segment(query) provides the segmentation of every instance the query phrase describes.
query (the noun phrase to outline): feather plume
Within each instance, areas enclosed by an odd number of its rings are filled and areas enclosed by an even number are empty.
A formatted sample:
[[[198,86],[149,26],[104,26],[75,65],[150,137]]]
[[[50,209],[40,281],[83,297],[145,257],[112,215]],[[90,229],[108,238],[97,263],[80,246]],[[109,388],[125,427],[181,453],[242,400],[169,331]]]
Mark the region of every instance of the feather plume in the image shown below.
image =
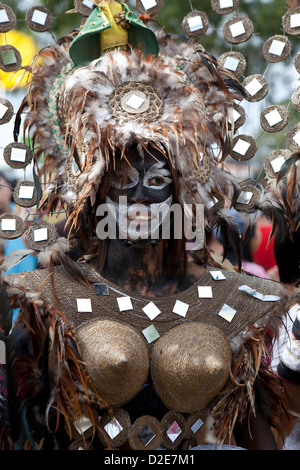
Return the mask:
[[[13,441],[18,437],[20,422],[18,393],[18,386],[16,370],[15,353],[14,340],[11,332],[12,326],[12,313],[7,294],[5,285],[1,280],[0,287],[0,301],[1,305],[0,318],[0,324],[1,338],[5,344],[5,355],[6,371],[5,373],[7,393],[6,402],[8,416],[7,416],[9,423],[9,428],[7,432]]]
[[[12,252],[5,257],[0,266],[0,268],[1,272],[5,272],[7,271],[18,264],[27,256],[34,253],[34,250],[28,249],[20,249]]]
[[[248,329],[249,335],[248,339],[245,339],[236,353],[234,359],[231,374],[231,378],[221,398],[214,408],[212,412],[215,422],[214,426],[218,441],[223,443],[227,436],[231,441],[234,427],[237,422],[242,422],[246,417],[250,413],[256,414],[256,405],[260,406],[269,421],[270,425],[278,429],[279,422],[277,413],[274,413],[275,408],[287,416],[287,412],[286,403],[283,396],[279,404],[279,397],[283,395],[277,392],[280,390],[280,383],[278,378],[269,370],[267,358],[269,357],[270,352],[265,341],[268,336],[268,330],[259,330],[253,326]],[[267,410],[264,405],[265,401],[269,405]]]

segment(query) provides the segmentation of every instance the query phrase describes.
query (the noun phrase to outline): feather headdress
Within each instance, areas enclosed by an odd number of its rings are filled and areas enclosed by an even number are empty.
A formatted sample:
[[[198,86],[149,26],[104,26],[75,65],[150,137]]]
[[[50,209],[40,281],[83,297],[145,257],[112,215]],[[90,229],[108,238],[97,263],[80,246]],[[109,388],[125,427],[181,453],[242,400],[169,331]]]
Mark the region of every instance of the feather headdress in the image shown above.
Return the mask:
[[[181,184],[180,199],[182,204],[198,203],[204,205],[206,224],[211,227],[219,227],[224,239],[230,237],[237,253],[240,253],[241,239],[237,226],[231,218],[228,209],[236,202],[243,189],[237,180],[223,165],[230,152],[235,132],[231,119],[235,99],[241,100],[245,93],[238,80],[228,71],[219,66],[214,58],[198,44],[181,42],[177,44],[165,33],[158,38],[161,51],[160,57],[152,56],[145,57],[139,50],[123,51],[110,51],[86,66],[75,67],[69,56],[70,38],[66,38],[57,45],[44,49],[39,56],[42,60],[42,65],[33,64],[31,81],[21,111],[27,111],[23,129],[31,135],[35,150],[36,174],[48,182],[47,197],[43,202],[42,209],[55,210],[59,200],[67,207],[70,226],[75,228],[87,201],[93,206],[102,180],[110,165],[114,163],[116,152],[123,158],[131,144],[137,144],[141,152],[151,145],[165,155],[177,173]],[[260,210],[277,225],[284,226],[288,217],[283,203],[277,190],[271,192],[255,186],[251,209],[238,203],[235,207],[250,223],[253,213]]]
[[[212,203],[214,193],[236,195],[238,186],[233,177],[220,166],[220,161],[226,159],[233,133],[229,131],[231,110],[234,96],[242,97],[242,90],[237,80],[218,69],[213,58],[197,46],[188,46],[178,51],[174,59],[163,53],[159,58],[151,56],[146,59],[139,51],[111,51],[87,66],[74,68],[68,56],[68,41],[57,46],[53,46],[41,52],[43,64],[32,66],[32,77],[27,96],[21,108],[30,112],[25,117],[24,129],[32,135],[35,151],[37,174],[52,182],[47,188],[48,197],[46,202],[50,207],[58,196],[68,205],[73,218],[77,217],[89,197],[92,206],[101,181],[117,151],[124,157],[128,147],[135,143],[142,149],[152,145],[163,153],[177,171],[182,184],[181,193],[182,202]],[[129,108],[125,101],[131,98],[143,103],[140,108]],[[39,167],[39,158],[43,156],[43,164]],[[219,149],[216,156],[215,148]]]

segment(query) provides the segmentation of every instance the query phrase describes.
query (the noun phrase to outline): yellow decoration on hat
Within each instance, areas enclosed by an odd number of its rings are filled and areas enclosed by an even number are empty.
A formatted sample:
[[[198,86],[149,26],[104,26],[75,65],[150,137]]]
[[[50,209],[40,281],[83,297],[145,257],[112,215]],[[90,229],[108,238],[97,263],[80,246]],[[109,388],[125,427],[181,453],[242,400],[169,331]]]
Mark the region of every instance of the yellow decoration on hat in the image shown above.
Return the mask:
[[[105,30],[101,34],[101,54],[106,50],[117,47],[126,48],[128,43],[128,33],[121,25],[116,23],[115,19],[115,15],[123,13],[123,8],[121,4],[113,2],[108,5],[101,8],[104,14],[109,22],[111,27]],[[108,3],[106,2],[99,2],[102,3]]]
[[[99,7],[104,8],[108,6],[109,4],[114,2],[114,0],[91,0],[93,4]]]

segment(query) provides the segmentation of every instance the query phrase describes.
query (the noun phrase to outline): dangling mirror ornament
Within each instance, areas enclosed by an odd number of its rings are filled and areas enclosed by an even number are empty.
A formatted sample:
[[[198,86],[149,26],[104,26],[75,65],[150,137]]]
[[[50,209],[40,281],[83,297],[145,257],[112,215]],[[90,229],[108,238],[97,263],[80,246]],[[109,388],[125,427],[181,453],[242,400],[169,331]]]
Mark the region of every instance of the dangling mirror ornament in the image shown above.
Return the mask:
[[[220,194],[212,190],[209,201],[205,204],[206,208],[212,213],[215,213],[224,208],[225,204],[225,200],[223,196]]]
[[[290,149],[293,151],[299,151],[300,149],[300,125],[298,122],[293,128],[288,131],[287,136],[286,142],[289,149]]]
[[[136,0],[136,8],[140,13],[145,14],[149,14],[151,17],[156,16],[161,9],[163,5],[163,1],[161,0]]]
[[[212,9],[221,15],[225,15],[229,14],[233,12],[238,8],[239,4],[239,0],[211,0],[211,3]]]
[[[295,7],[297,8],[291,8],[286,11],[282,18],[282,26],[284,31],[288,34],[292,36],[300,36],[300,7]]]
[[[104,8],[108,6],[109,4],[114,2],[114,0],[91,0],[92,3],[96,6],[100,7],[104,7]]]
[[[161,443],[162,439],[162,432],[161,425],[158,419],[152,416],[147,415],[139,418],[133,424],[130,429],[129,436],[129,443],[130,447],[134,450],[154,450],[158,448]]]
[[[233,16],[224,24],[223,31],[224,38],[231,44],[237,44],[245,42],[249,40],[253,34],[254,28],[252,21],[248,17],[242,16],[237,17]]]
[[[186,427],[187,429],[185,417],[180,413],[173,411],[168,411],[164,416],[161,421],[162,433],[162,445],[167,449],[177,449],[178,445],[182,442],[185,437],[186,433]]]
[[[13,193],[13,198],[15,203],[22,207],[26,207],[26,208],[35,206],[37,203],[37,191],[35,185],[33,181],[29,181],[25,180],[17,183]]]
[[[258,188],[252,185],[244,185],[242,188],[240,193],[236,201],[233,205],[233,206],[237,211],[248,212],[255,212],[256,210],[256,204],[258,203],[260,196],[260,192]]]
[[[238,77],[243,74],[246,68],[246,60],[244,56],[240,52],[234,51],[230,51],[222,54],[218,59],[218,65],[230,71],[234,76]]]
[[[5,213],[0,216],[0,238],[7,239],[15,239],[21,236],[22,236],[25,231],[26,227],[24,221],[18,216],[14,214],[10,213]]]
[[[295,89],[291,97],[291,103],[294,109],[298,112],[300,112],[300,87],[299,87]]]
[[[2,45],[4,46],[0,46],[0,69],[1,69],[6,72],[12,72],[16,71],[20,68],[22,64],[22,60],[20,52],[13,46],[11,45]]]
[[[30,29],[36,32],[43,32],[47,31],[52,27],[53,21],[53,17],[51,11],[44,7],[40,6],[35,6],[30,8],[26,14],[26,23]]]
[[[295,68],[299,74],[300,72],[300,52],[298,52],[294,60],[294,64]]]
[[[241,83],[246,92],[246,100],[250,102],[256,102],[260,101],[268,94],[269,88],[268,82],[266,78],[259,74],[255,74],[248,77]]]
[[[286,59],[290,55],[291,51],[291,44],[289,40],[286,36],[280,35],[276,35],[266,40],[263,46],[262,51],[264,58],[269,62],[274,63],[282,61]]]
[[[236,103],[234,103],[232,108],[229,111],[229,119],[228,123],[229,125],[229,129],[231,130],[233,129],[235,133],[241,126],[243,126],[246,120],[246,113],[244,108]]]
[[[94,3],[90,0],[75,0],[74,5],[76,10],[78,14],[84,17],[89,17],[95,7],[95,3]]]
[[[3,156],[6,163],[12,168],[19,169],[24,168],[29,165],[32,160],[33,156],[33,152],[28,146],[23,143],[17,143],[13,142],[13,143],[8,144],[5,148],[3,152]]]
[[[14,113],[14,109],[12,104],[6,99],[2,98],[0,98],[0,125],[8,123],[11,119]]]
[[[7,5],[1,4],[0,7],[0,33],[5,33],[10,31],[15,28],[17,20],[16,21],[16,16],[12,9]]]
[[[288,125],[289,119],[289,113],[287,109],[283,106],[277,105],[272,105],[274,106],[269,106],[264,109],[261,113],[260,118],[260,123],[262,128],[267,132],[271,133],[275,133],[280,131]]]
[[[232,148],[230,155],[234,160],[239,161],[247,161],[251,159],[256,153],[258,148],[256,143],[253,137],[248,135],[238,135],[233,139]]]
[[[271,152],[266,158],[264,162],[264,169],[267,177],[272,179],[276,178],[285,161],[289,159],[292,155],[292,151],[291,151],[287,149],[278,149],[276,150]]]
[[[112,416],[111,412],[106,412],[100,419],[100,424],[104,430],[104,434],[101,430],[98,434],[101,441],[106,446],[108,441],[112,447],[117,448],[122,445],[125,444],[128,439],[129,431],[131,424],[130,416],[127,411],[121,408],[115,408]]]
[[[209,26],[209,22],[208,17],[206,13],[202,11],[193,11],[184,17],[182,24],[182,27],[186,35],[192,38],[197,38],[204,35],[207,31]]]
[[[39,221],[41,222],[36,222],[31,225],[27,231],[25,236],[26,238],[26,243],[29,248],[35,251],[41,251],[43,250],[56,241],[58,237],[58,233],[56,227],[48,222],[44,221]]]

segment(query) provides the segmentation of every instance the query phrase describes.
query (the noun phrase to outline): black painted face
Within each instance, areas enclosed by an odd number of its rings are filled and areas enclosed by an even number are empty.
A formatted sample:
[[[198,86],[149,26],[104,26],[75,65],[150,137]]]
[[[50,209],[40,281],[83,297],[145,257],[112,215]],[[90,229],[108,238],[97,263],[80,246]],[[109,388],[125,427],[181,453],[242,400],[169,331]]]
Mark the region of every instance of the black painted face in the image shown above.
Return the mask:
[[[111,175],[111,188],[108,196],[114,201],[118,202],[119,196],[126,196],[128,200],[128,204],[136,203],[145,204],[145,205],[162,202],[168,199],[171,195],[173,191],[172,177],[168,165],[166,158],[154,149],[149,156],[147,152],[144,158],[139,155],[135,157],[130,166],[128,162],[124,159],[120,164],[118,169]]]
[[[116,222],[123,237],[130,240],[158,238],[157,231],[163,220],[163,216],[157,213],[163,214],[169,210],[174,194],[174,186],[171,173],[166,159],[158,150],[153,149],[150,156],[147,152],[143,158],[138,154],[133,158],[130,165],[125,159],[121,161],[117,170],[111,174],[109,195],[106,202],[111,202],[115,205],[116,211]],[[126,206],[126,218],[124,215],[125,207],[122,208],[123,201]]]

